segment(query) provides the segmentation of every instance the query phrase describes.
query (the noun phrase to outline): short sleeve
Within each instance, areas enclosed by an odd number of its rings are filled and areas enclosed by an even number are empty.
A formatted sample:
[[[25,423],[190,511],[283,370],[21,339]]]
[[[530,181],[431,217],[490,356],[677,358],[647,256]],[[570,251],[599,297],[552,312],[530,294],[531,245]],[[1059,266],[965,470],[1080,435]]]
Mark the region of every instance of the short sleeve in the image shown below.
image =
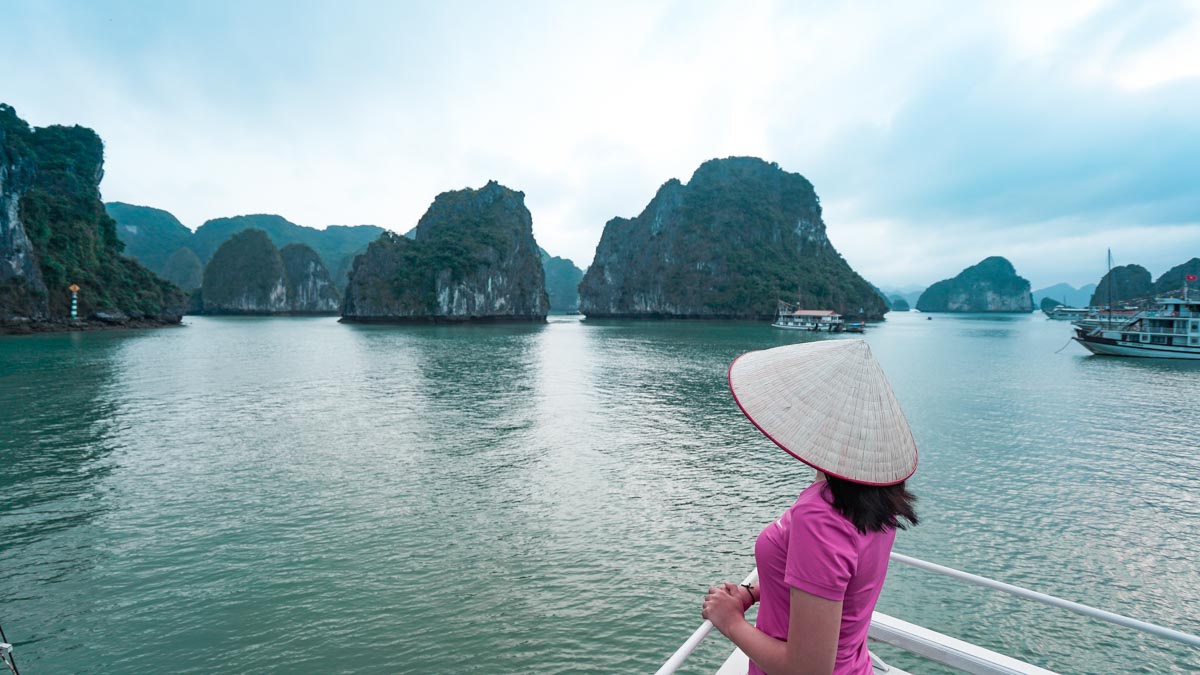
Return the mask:
[[[785,582],[790,586],[819,597],[834,601],[842,600],[858,563],[857,542],[851,525],[830,508],[797,508],[791,515],[789,538],[785,571]]]

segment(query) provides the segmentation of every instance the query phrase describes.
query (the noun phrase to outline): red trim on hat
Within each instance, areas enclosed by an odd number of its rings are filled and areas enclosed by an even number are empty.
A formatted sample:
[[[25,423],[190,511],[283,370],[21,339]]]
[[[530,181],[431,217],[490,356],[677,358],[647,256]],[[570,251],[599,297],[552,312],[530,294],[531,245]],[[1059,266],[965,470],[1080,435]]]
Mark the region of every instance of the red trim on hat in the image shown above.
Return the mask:
[[[754,420],[754,419],[741,403],[732,383],[732,369],[739,359],[751,352],[747,352],[734,359],[727,371],[727,383],[734,400],[741,411],[752,424],[765,436],[780,448],[806,465],[827,475],[850,482],[865,485],[880,487],[894,485],[904,482],[915,473],[916,467],[907,475],[898,481],[882,483],[871,482],[853,479],[834,473],[811,462],[800,456],[788,448],[775,438]]]

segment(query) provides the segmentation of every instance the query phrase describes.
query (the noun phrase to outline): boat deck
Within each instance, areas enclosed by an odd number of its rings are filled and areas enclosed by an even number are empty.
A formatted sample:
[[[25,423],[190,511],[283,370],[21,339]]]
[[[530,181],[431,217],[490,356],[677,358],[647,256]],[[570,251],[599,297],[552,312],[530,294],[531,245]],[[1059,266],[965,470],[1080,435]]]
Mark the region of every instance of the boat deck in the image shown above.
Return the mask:
[[[735,650],[719,669],[716,675],[747,675],[749,660],[744,653],[739,650]],[[873,660],[873,671],[875,675],[912,675],[907,672],[884,663],[872,654]]]

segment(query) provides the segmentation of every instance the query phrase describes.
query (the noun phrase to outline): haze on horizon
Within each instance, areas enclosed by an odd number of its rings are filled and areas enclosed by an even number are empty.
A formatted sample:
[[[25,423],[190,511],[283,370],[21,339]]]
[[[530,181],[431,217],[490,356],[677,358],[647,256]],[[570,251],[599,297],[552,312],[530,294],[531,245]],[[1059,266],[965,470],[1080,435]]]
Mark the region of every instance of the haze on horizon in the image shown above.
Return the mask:
[[[274,212],[303,225],[373,223],[402,233],[412,228],[438,192],[497,181],[525,193],[538,241],[549,252],[589,265],[606,220],[637,215],[667,179],[687,180],[703,160],[734,155],[756,155],[812,180],[823,203],[830,239],[857,271],[882,288],[928,285],[990,255],[1005,255],[1036,288],[1064,281],[1079,286],[1098,281],[1110,246],[1117,264],[1141,263],[1155,275],[1200,253],[1200,4],[1187,2],[915,3],[511,2],[93,2],[0,0],[0,39],[20,65],[0,72],[0,97],[33,125],[78,124],[95,129],[107,144],[103,199],[165,208],[193,229],[211,217]]]

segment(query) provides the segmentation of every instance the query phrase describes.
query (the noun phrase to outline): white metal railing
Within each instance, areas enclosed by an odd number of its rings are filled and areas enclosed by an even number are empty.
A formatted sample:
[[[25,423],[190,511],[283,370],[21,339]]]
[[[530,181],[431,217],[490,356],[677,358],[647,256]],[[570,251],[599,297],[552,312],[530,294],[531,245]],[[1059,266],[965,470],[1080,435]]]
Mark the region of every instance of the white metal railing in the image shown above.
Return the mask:
[[[713,627],[712,621],[705,620],[662,666],[656,671],[656,675],[669,675],[674,673],[708,635]],[[754,584],[758,579],[757,569],[753,569],[742,583],[746,584]]]
[[[1200,649],[1200,636],[1132,618],[1086,605],[933,563],[894,552],[889,556],[892,561],[953,578],[972,584],[1008,593],[1015,596],[1074,612],[1084,616],[1140,631],[1195,648]],[[656,675],[672,675],[708,635],[714,626],[706,620],[656,672]],[[743,583],[754,583],[757,579],[757,570],[753,570]],[[922,656],[936,659],[936,655],[926,653]]]
[[[1200,636],[1194,635],[1121,615],[1020,587],[893,552],[890,560],[954,578],[977,585],[1005,592],[1020,597],[1067,610],[1092,618],[1141,631],[1196,648],[1200,648]]]

